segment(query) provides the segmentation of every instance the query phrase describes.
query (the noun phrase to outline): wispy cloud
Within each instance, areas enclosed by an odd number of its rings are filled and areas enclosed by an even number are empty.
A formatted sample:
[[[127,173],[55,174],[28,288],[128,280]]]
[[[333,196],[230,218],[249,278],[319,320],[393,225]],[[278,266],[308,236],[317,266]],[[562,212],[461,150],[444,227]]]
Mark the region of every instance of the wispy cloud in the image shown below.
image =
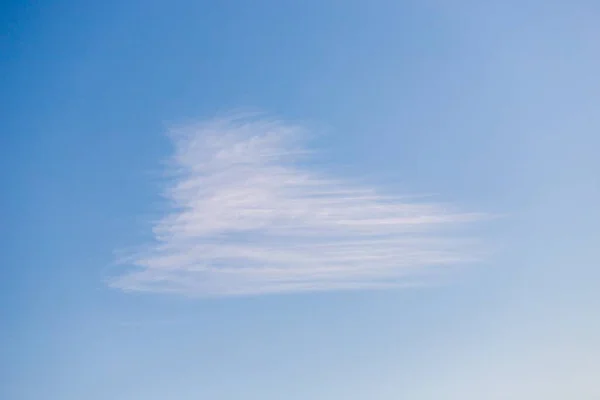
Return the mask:
[[[286,292],[393,287],[403,285],[434,266],[458,264],[474,260],[475,250],[472,241],[459,235],[454,229],[480,218],[480,214],[452,212],[447,205],[430,203],[412,198],[380,194],[378,190],[314,171],[307,162],[310,154],[302,145],[303,129],[279,121],[245,116],[234,116],[188,126],[169,132],[176,149],[169,163],[170,183],[165,193],[171,208],[154,226],[154,241],[142,251],[136,252],[125,261],[133,267],[111,281],[111,286],[128,291],[168,292],[196,296],[244,295]]]

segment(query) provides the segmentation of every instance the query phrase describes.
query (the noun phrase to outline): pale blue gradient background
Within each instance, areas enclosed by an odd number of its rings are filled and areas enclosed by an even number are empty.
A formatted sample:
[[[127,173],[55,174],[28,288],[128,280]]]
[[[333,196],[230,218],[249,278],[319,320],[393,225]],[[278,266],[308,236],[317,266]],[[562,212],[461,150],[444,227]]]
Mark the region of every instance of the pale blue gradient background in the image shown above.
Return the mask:
[[[268,1],[105,1],[2,2],[0,46],[0,268],[0,398],[9,400],[190,399],[596,399],[600,398],[600,180],[600,6],[596,1]],[[365,178],[396,192],[429,193],[470,210],[501,214],[503,218],[481,225],[478,233],[497,249],[487,262],[463,269],[448,286],[400,291],[309,294],[195,301],[156,295],[124,294],[107,288],[102,281],[113,271],[114,251],[148,240],[151,219],[160,213],[159,175],[170,146],[163,134],[168,125],[215,115],[239,107],[254,107],[327,133],[314,142],[330,172]]]

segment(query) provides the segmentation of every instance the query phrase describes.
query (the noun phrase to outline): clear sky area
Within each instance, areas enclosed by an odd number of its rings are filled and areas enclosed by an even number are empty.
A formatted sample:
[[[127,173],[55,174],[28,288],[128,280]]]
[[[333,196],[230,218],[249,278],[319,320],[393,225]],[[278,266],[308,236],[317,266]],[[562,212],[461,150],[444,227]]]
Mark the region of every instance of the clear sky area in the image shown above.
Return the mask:
[[[0,1],[0,399],[7,400],[238,400],[531,400],[600,400],[600,5],[597,1],[517,0],[495,1],[443,0],[168,1]]]

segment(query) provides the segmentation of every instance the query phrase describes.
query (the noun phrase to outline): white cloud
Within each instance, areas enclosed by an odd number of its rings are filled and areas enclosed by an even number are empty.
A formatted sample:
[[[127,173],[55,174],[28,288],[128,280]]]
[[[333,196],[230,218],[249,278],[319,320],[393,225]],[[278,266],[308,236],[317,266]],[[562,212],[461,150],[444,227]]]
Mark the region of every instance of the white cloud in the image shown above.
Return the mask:
[[[393,287],[409,284],[411,277],[419,276],[434,266],[463,263],[475,259],[475,248],[471,240],[453,235],[451,229],[480,218],[480,214],[451,212],[447,206],[380,194],[376,189],[354,184],[316,172],[305,164],[310,153],[301,146],[302,129],[277,121],[245,116],[218,119],[174,130],[170,134],[176,150],[170,162],[170,183],[165,193],[171,208],[154,226],[155,241],[144,250],[133,254],[126,260],[134,267],[111,281],[111,286],[128,291],[169,292],[194,296],[239,295],[305,291]]]

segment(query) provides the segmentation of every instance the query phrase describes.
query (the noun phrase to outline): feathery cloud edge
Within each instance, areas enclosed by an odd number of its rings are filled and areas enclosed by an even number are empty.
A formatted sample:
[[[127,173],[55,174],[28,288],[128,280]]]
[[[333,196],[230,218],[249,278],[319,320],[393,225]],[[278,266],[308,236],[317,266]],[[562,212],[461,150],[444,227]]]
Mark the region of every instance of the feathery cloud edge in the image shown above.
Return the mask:
[[[176,150],[169,161],[169,183],[164,194],[169,203],[169,210],[153,226],[154,241],[120,261],[131,267],[109,281],[110,286],[127,291],[163,292],[194,296],[226,296],[292,292],[390,288],[410,284],[412,278],[425,274],[434,267],[458,265],[478,259],[479,251],[475,239],[462,236],[457,230],[463,225],[480,220],[484,214],[451,212],[446,205],[381,194],[375,189],[316,172],[304,162],[311,154],[302,145],[303,129],[280,121],[245,115],[237,115],[185,126],[168,132]]]

